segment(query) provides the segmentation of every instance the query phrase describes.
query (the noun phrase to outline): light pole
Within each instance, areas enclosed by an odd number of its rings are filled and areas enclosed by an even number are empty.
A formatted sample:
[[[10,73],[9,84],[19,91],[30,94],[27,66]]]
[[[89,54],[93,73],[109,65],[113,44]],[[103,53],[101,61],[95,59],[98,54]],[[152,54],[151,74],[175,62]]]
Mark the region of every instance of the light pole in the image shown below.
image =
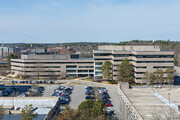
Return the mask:
[[[169,98],[169,105],[170,103],[170,92],[168,92]]]

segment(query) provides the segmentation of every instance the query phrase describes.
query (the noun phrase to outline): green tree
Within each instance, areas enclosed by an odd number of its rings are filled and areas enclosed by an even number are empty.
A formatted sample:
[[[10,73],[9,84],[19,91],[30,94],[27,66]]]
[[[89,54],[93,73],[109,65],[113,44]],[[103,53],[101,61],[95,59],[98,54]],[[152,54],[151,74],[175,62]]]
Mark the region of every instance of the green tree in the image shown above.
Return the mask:
[[[98,118],[98,116],[105,117],[107,116],[107,112],[103,110],[105,108],[103,103],[101,99],[98,99],[96,103],[94,103],[92,110],[92,114],[93,118]],[[101,116],[102,115],[104,116]]]
[[[90,100],[87,100],[81,103],[79,106],[77,112],[78,110],[78,119],[81,120],[91,120],[93,116],[92,115],[92,109],[94,105],[94,104],[93,100],[89,99]]]
[[[167,68],[165,72],[166,72],[167,76],[166,78],[167,82],[168,83],[173,84],[174,80],[174,72],[175,72],[174,68],[170,67],[168,68]]]
[[[77,118],[77,111],[76,111],[72,109],[71,109],[69,105],[66,105],[65,110],[56,117],[56,120],[76,120]]]
[[[122,64],[118,64],[117,69],[118,67],[117,81],[128,82],[129,84],[134,83],[133,76],[133,67],[131,63],[130,65],[130,61],[126,58],[124,58],[122,62],[120,63]]]
[[[94,101],[90,99],[90,100],[85,101],[80,104],[77,111],[79,113],[77,113],[78,115],[77,120],[100,120],[104,119],[102,120],[107,120],[107,112],[103,110],[105,108],[103,103],[102,100],[97,100],[97,102],[94,102]]]
[[[19,120],[32,120],[33,118],[37,118],[38,116],[38,114],[33,111],[34,109],[32,104],[28,105],[26,105],[22,110],[20,115],[21,115],[22,118]]]
[[[111,61],[105,61],[102,68],[103,76],[103,78],[105,78],[109,80],[110,79],[112,79],[112,65]]]
[[[8,65],[9,69],[11,66],[11,59],[15,58],[19,58],[15,55],[14,54],[10,54],[7,58]]]

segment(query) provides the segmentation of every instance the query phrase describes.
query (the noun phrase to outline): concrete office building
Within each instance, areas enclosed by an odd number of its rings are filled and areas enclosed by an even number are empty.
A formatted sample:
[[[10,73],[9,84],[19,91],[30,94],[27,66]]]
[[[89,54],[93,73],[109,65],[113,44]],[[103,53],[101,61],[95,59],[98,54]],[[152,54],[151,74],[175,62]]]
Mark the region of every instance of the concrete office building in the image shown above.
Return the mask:
[[[5,58],[11,54],[15,53],[13,52],[13,48],[5,47],[0,47],[0,59],[1,59]]]
[[[116,80],[117,78],[117,65],[121,63],[121,62],[125,57],[129,59],[134,68],[134,79],[136,83],[141,83],[144,76],[144,74],[146,71],[151,72],[155,71],[158,68],[162,68],[164,72],[168,67],[173,67],[174,65],[174,52],[170,51],[161,51],[159,46],[98,46],[98,50],[94,50],[93,52],[95,68],[94,71],[95,71],[94,76],[97,79],[102,79],[102,73],[101,71],[103,63],[107,60],[111,61],[113,65],[113,79]]]
[[[77,59],[76,56],[72,55],[68,55],[46,54],[41,54],[35,53],[33,54],[23,54],[21,55],[21,59],[12,59],[11,62],[11,70],[12,72],[15,76],[18,75],[25,77],[31,77],[35,76],[44,77],[49,77],[53,76],[60,77],[93,77],[94,73],[94,67],[93,60],[92,58],[84,59]],[[76,59],[73,58],[75,57]]]
[[[156,68],[161,68],[165,71],[168,67],[173,67],[174,65],[174,53],[171,51],[161,51],[159,46],[98,46],[98,50],[94,50],[93,53],[93,58],[83,59],[81,59],[74,55],[41,54],[35,53],[33,54],[21,55],[21,59],[12,59],[12,66],[11,68],[13,73],[19,74],[23,76],[32,76],[38,74],[43,77],[53,76],[70,77],[88,77],[86,76],[93,77],[93,75],[95,79],[102,79],[102,71],[101,71],[103,63],[107,60],[110,60],[113,64],[113,79],[116,80],[117,78],[117,65],[121,63],[121,62],[125,57],[129,59],[132,64],[134,68],[134,79],[136,83],[141,83],[145,72],[148,71],[148,72],[152,72],[156,70]]]

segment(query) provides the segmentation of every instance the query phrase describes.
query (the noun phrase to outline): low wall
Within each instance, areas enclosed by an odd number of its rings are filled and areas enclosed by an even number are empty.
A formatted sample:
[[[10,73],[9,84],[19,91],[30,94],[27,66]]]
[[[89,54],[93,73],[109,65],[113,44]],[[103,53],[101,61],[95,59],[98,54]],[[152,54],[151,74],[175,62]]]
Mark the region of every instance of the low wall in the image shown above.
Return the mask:
[[[118,93],[119,93],[121,97],[120,101],[121,105],[120,108],[122,112],[121,118],[119,119],[126,120],[144,120],[140,113],[139,113],[131,102],[123,91],[120,87],[120,85],[118,82]]]
[[[60,113],[60,97],[59,97],[55,105],[48,113],[44,119],[45,120],[55,120],[57,115]]]

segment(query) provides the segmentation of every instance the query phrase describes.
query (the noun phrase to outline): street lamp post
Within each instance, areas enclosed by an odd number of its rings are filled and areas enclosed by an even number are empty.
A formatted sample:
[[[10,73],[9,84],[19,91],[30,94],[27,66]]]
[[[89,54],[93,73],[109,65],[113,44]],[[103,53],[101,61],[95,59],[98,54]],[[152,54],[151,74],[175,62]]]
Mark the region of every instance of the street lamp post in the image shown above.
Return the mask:
[[[169,105],[170,103],[170,92],[168,92],[169,98]]]

